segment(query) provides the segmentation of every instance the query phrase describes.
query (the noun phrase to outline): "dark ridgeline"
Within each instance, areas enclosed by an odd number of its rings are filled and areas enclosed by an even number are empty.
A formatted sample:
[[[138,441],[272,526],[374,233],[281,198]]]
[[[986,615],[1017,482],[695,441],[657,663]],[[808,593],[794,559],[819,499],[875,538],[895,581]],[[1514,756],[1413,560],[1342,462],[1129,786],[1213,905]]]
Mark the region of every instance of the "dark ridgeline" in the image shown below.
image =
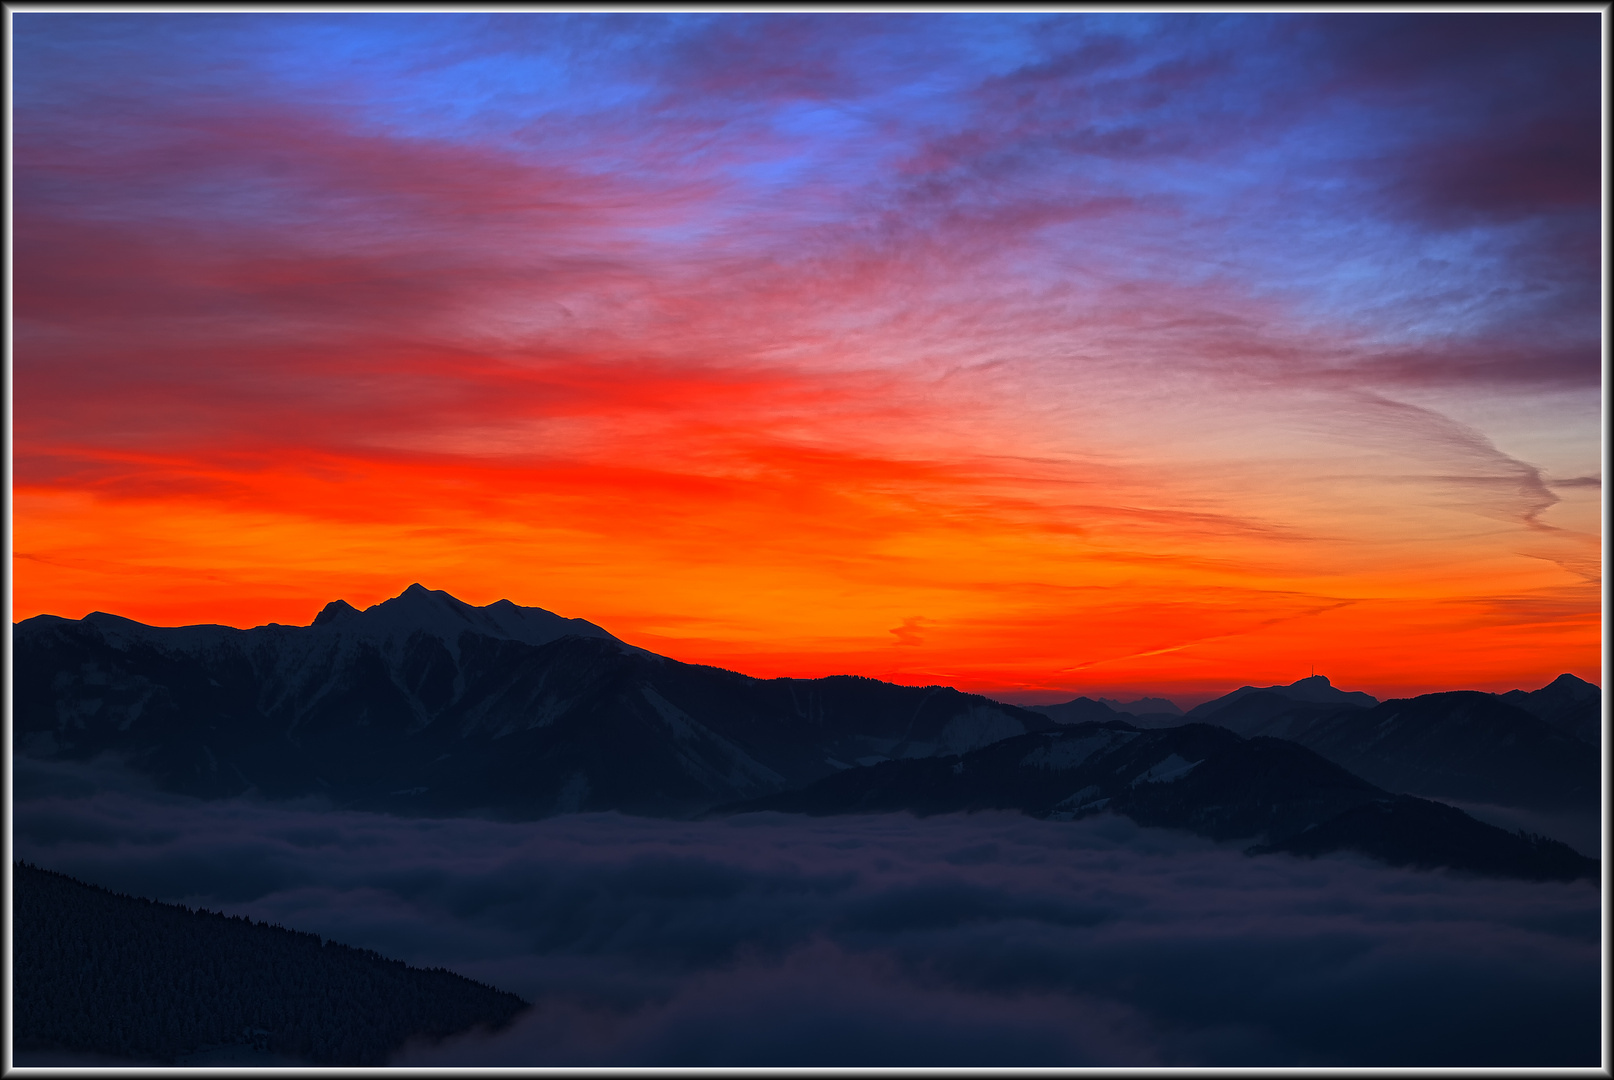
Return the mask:
[[[1601,693],[1599,688],[1565,672],[1547,686],[1532,692],[1513,690],[1501,695],[1503,700],[1521,708],[1554,727],[1586,743],[1599,745],[1601,730]]]
[[[16,1049],[81,1051],[172,1064],[183,1055],[220,1046],[241,1045],[319,1065],[383,1065],[409,1038],[437,1039],[482,1025],[494,1030],[508,1024],[528,1004],[515,996],[442,969],[421,970],[374,953],[278,926],[117,894],[26,863],[13,863],[13,1036]]]
[[[1160,730],[1139,730],[1122,721],[1088,723],[1011,738],[962,755],[886,763],[833,775],[801,789],[719,807],[718,814],[768,810],[822,815],[908,811],[923,815],[1011,808],[1037,817],[1068,820],[1108,810],[1126,815],[1142,825],[1181,828],[1218,840],[1255,838],[1252,854],[1285,851],[1304,856],[1349,849],[1390,863],[1538,880],[1597,879],[1600,864],[1557,841],[1505,830],[1477,821],[1455,808],[1384,791],[1298,744],[1268,737],[1246,739],[1215,725],[1194,723]]]
[[[1288,685],[1261,687],[1246,685],[1218,698],[1197,705],[1186,714],[1189,719],[1200,720],[1252,695],[1272,694],[1293,702],[1338,707],[1370,707],[1379,703],[1370,695],[1357,691],[1344,691],[1332,686],[1327,677],[1314,674]]]
[[[1565,674],[1540,691],[1497,694],[1460,690],[1357,705],[1294,698],[1285,692],[1292,688],[1268,688],[1222,699],[1193,710],[1190,715],[1247,737],[1270,736],[1294,741],[1387,790],[1434,799],[1448,799],[1536,811],[1596,823],[1600,818],[1599,689]]]
[[[763,679],[662,657],[619,641],[596,625],[503,601],[480,608],[418,586],[361,612],[338,600],[307,626],[156,628],[99,612],[77,621],[42,615],[15,625],[14,732],[19,754],[63,762],[114,754],[170,791],[202,797],[324,795],[337,806],[418,815],[476,814],[525,820],[578,810],[690,817],[720,805],[830,812],[1014,808],[1055,818],[1106,808],[1146,824],[1188,828],[1217,838],[1256,837],[1269,848],[1372,802],[1309,840],[1400,859],[1384,831],[1400,829],[1420,865],[1498,866],[1525,876],[1577,876],[1590,864],[1518,847],[1505,831],[1476,823],[1461,836],[1413,802],[1381,803],[1393,793],[1529,811],[1522,819],[1583,833],[1600,806],[1598,747],[1571,736],[1600,702],[1599,689],[1566,675],[1542,690],[1496,695],[1464,691],[1381,702],[1313,675],[1288,686],[1245,687],[1182,714],[1150,712],[1125,717],[1089,698],[1025,710],[945,687],[907,687],[854,676]],[[1090,763],[1032,767],[1019,760],[1036,748],[1071,755],[1092,729],[1122,734]],[[1140,777],[1172,758],[1192,767],[1177,775]],[[1123,708],[1164,708],[1171,703],[1146,698]]]
[[[1083,696],[1068,701],[1050,705],[1030,705],[1025,708],[1051,718],[1062,724],[1072,724],[1092,721],[1101,722],[1121,718],[1121,714],[1103,701],[1097,701]],[[1137,717],[1129,715],[1124,717],[1130,724]],[[1174,720],[1181,723],[1180,714]]]
[[[1546,880],[1600,879],[1600,862],[1583,856],[1563,843],[1521,830],[1513,833],[1479,821],[1453,807],[1405,794],[1366,802],[1316,826],[1272,844],[1253,846],[1251,854],[1282,852],[1312,857],[1343,850],[1356,851],[1395,866],[1411,866],[1423,869],[1447,868],[1490,876]]]
[[[1065,723],[1107,720],[1119,715],[1138,728],[1159,728],[1177,726],[1194,721],[1213,722],[1247,736],[1259,734],[1286,737],[1284,731],[1264,729],[1260,722],[1276,713],[1311,714],[1311,710],[1330,712],[1345,707],[1368,707],[1378,702],[1366,693],[1342,691],[1333,687],[1325,676],[1312,675],[1287,686],[1258,687],[1246,685],[1220,697],[1201,704],[1184,713],[1168,699],[1145,698],[1129,703],[1103,698],[1096,701],[1085,697],[1050,705],[1034,705],[1026,707]]]
[[[333,603],[309,626],[155,628],[101,613],[76,621],[41,615],[15,625],[14,726],[17,752],[44,759],[85,760],[106,751],[120,756],[168,790],[204,797],[326,795],[339,806],[415,814],[481,813],[522,820],[571,811],[614,810],[661,816],[698,813],[715,803],[780,791],[862,763],[968,750],[1010,735],[1055,727],[1049,717],[946,687],[905,687],[860,677],[756,679],[723,669],[682,663],[624,644],[594,625],[503,602],[480,609],[418,586],[362,612]]]
[[[1470,799],[1508,805],[1598,813],[1600,802],[1600,763],[1597,749],[1495,695],[1474,691],[1454,691],[1386,701],[1370,709],[1340,711],[1317,719],[1292,738],[1381,786],[1434,798]]]

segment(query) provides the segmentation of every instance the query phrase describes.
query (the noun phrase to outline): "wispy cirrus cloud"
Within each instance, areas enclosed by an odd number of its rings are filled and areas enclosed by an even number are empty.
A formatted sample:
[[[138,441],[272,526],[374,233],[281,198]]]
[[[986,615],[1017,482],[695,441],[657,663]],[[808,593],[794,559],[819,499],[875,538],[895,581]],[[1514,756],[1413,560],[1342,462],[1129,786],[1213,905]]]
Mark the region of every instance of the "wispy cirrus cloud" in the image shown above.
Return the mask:
[[[274,514],[285,552],[308,552],[361,516],[380,531],[357,546],[449,566],[455,550],[426,551],[397,537],[480,535],[480,564],[515,580],[591,544],[613,567],[595,596],[523,598],[616,609],[611,596],[637,592],[644,626],[675,623],[697,551],[761,560],[737,578],[758,592],[744,639],[806,640],[771,614],[832,602],[872,642],[909,616],[1001,626],[1010,611],[976,567],[1018,561],[1027,619],[1034,590],[1116,585],[1114,566],[1130,565],[1139,620],[1161,590],[1205,595],[1236,577],[1247,595],[1338,596],[1337,574],[1376,563],[1386,575],[1349,593],[1399,596],[1435,536],[1460,568],[1509,559],[1508,589],[1555,588],[1510,534],[1482,553],[1449,514],[1472,514],[1539,538],[1586,509],[1546,478],[1593,472],[1596,427],[1561,404],[1599,381],[1595,189],[1587,184],[1597,66],[1591,16],[737,15],[28,16],[19,16],[15,259],[17,478],[32,499],[18,547],[46,565],[119,565],[118,553],[78,551],[80,500],[142,500],[151,535],[117,550],[177,550],[164,522],[185,521],[199,580],[214,580],[247,503]],[[151,605],[140,572],[22,583],[22,607]],[[1444,401],[1505,400],[1521,425],[1567,431],[1539,460]],[[1340,439],[1371,447],[1373,482],[1337,480]],[[1072,610],[1063,652],[1103,651]],[[945,613],[913,588],[934,597],[972,580],[980,590]],[[281,579],[316,581],[311,569],[276,564]]]

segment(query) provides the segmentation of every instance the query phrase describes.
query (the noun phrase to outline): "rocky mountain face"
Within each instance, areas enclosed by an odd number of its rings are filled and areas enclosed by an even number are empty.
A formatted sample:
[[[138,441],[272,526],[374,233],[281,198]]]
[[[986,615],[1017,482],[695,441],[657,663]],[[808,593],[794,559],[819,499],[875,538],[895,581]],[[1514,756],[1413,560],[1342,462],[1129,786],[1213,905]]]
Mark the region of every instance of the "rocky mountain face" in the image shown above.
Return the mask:
[[[210,798],[256,791],[271,798],[322,793],[340,805],[422,814],[480,813],[525,819],[565,811],[607,809],[654,814],[688,814],[722,801],[780,791],[857,764],[964,751],[1010,736],[1056,726],[1048,717],[943,687],[904,687],[856,677],[758,680],[720,669],[679,663],[620,642],[596,625],[502,602],[480,609],[418,586],[362,612],[342,603],[330,604],[310,626],[155,628],[99,612],[77,621],[42,615],[15,625],[14,733],[17,751],[39,757],[84,759],[110,751],[171,790]]]

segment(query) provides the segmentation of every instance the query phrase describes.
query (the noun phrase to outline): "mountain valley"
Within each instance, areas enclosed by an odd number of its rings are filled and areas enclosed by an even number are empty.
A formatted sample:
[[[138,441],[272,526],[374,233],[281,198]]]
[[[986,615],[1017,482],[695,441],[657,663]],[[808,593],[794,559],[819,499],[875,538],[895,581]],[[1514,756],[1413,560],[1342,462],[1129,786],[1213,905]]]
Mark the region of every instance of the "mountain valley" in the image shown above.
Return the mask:
[[[1254,841],[1258,850],[1310,851],[1326,843],[1366,852],[1399,850],[1415,863],[1512,866],[1521,875],[1584,876],[1587,863],[1515,848],[1513,832],[1471,820],[1460,828],[1423,807],[1439,799],[1562,818],[1581,830],[1601,805],[1596,745],[1577,737],[1598,689],[1566,675],[1539,691],[1498,695],[1459,691],[1381,702],[1313,675],[1289,686],[1245,687],[1186,711],[1161,698],[1109,702],[1087,699],[1023,708],[941,686],[908,687],[855,676],[763,679],[669,659],[625,643],[593,623],[503,601],[480,608],[417,585],[363,611],[335,600],[308,626],[157,628],[98,612],[76,621],[42,615],[15,625],[15,750],[46,761],[121,760],[168,791],[199,797],[321,797],[334,806],[416,816],[472,815],[520,821],[585,810],[681,818],[744,808],[814,813],[943,812],[1010,808],[1057,820],[1108,810],[1147,824]],[[1405,833],[1399,849],[1383,840],[1388,831]],[[1475,845],[1512,853],[1473,856]]]

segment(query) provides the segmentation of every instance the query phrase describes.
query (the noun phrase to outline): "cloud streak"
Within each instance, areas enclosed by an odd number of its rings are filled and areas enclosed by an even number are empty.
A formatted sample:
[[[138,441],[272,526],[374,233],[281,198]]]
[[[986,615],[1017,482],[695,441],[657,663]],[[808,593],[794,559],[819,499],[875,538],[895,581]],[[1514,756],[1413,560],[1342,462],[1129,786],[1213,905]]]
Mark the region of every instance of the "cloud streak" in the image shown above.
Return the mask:
[[[1024,673],[961,664],[1001,643],[957,638],[962,626],[1011,626],[1010,647],[1057,623],[1042,675],[1100,658],[1105,611],[1038,599],[1128,592],[1137,625],[1161,594],[1212,607],[1220,590],[1399,603],[1439,546],[1452,580],[1421,593],[1427,613],[1472,603],[1498,576],[1515,596],[1582,578],[1585,561],[1541,562],[1533,546],[1589,514],[1585,495],[1544,481],[1598,469],[1592,409],[1600,374],[1595,157],[1596,23],[1592,16],[742,15],[23,16],[17,22],[15,311],[19,615],[104,608],[147,619],[301,620],[339,593],[373,601],[434,569],[452,592],[503,595],[682,642],[682,657],[717,661],[764,651],[886,675],[891,626],[927,619],[914,664],[983,689],[1018,683]],[[1567,624],[1536,649],[1487,659],[1515,682],[1595,667],[1599,644]],[[1459,406],[1475,399],[1561,437],[1548,457],[1515,447]],[[1344,663],[1385,685],[1410,639],[1389,632],[1379,646],[1336,641]],[[1181,677],[1244,682],[1249,674],[1183,650]],[[1375,461],[1342,480],[1340,439],[1359,438]],[[1455,655],[1464,625],[1420,623]],[[1120,651],[1144,654],[1167,643],[1135,634]],[[1190,626],[1179,637],[1221,638],[1228,626]],[[1479,668],[1429,673],[1431,690]]]

